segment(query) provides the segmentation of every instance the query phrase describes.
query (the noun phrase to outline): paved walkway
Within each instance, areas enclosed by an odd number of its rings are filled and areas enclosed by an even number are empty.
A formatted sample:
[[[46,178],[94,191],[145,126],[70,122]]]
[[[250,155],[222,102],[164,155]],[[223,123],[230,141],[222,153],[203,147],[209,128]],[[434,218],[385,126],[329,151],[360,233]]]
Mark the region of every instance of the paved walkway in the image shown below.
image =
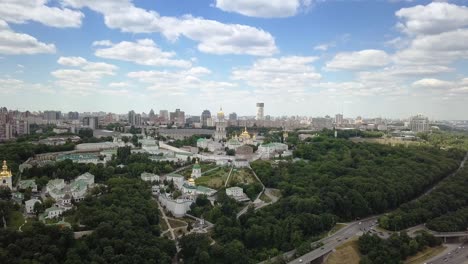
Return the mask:
[[[225,187],[227,187],[228,184],[232,173],[233,171],[233,167],[231,167],[231,169],[228,175],[227,179],[225,183]]]
[[[22,227],[27,223],[27,219],[25,219],[25,221],[18,229],[19,232],[22,232]]]
[[[168,227],[168,230],[171,234],[172,240],[175,240],[176,239],[173,229],[170,224],[166,215],[163,208],[161,206],[159,202],[157,201],[156,201],[158,205],[158,207],[160,211],[162,214],[162,216]]]

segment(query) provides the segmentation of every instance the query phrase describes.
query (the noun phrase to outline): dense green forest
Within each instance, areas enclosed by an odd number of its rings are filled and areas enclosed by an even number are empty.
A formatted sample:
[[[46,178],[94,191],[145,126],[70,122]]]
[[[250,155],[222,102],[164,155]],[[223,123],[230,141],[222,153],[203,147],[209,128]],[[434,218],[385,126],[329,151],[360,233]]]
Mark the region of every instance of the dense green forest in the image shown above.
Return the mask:
[[[67,212],[66,217],[72,217],[76,221],[75,225],[79,224],[94,230],[92,234],[81,239],[74,240],[72,230],[56,226],[46,226],[41,223],[35,223],[21,232],[4,229],[0,229],[0,263],[93,263],[170,263],[176,251],[174,242],[160,236],[158,212],[156,202],[152,200],[149,187],[141,180],[116,178],[107,181],[105,190],[100,197],[88,197],[78,205],[77,211]]]
[[[467,190],[468,180],[468,167],[465,167],[456,174],[446,179],[442,182],[430,193],[418,199],[402,205],[398,210],[380,218],[379,222],[382,227],[391,230],[399,230],[420,224],[428,222],[428,227],[436,231],[462,231],[466,230],[467,222],[463,220],[466,215],[466,207],[468,207],[468,194]]]
[[[466,231],[468,228],[468,206],[465,206],[460,209],[453,212],[448,213],[432,219],[427,222],[426,227],[432,230],[442,232],[447,232]]]
[[[0,160],[6,160],[9,162],[9,166],[16,172],[20,164],[25,161],[29,158],[37,154],[52,152],[69,151],[74,149],[75,144],[71,143],[59,146],[50,146],[42,144],[35,144],[24,142],[8,142],[10,143],[0,144]]]
[[[406,233],[403,232],[399,234],[396,233],[391,235],[388,239],[382,239],[376,235],[367,233],[359,238],[359,250],[363,256],[360,262],[362,264],[399,264],[408,257],[414,255],[428,247],[433,247],[441,244],[441,240],[425,232],[413,238],[409,237]]]
[[[310,242],[318,239],[321,233],[329,230],[339,221],[346,221],[361,217],[385,212],[415,198],[436,183],[456,170],[464,153],[455,149],[447,151],[429,147],[392,147],[387,145],[355,143],[342,139],[319,137],[296,147],[293,155],[300,160],[275,164],[268,161],[255,161],[251,165],[266,186],[280,189],[283,197],[278,202],[255,212],[251,209],[237,220],[232,203],[221,203],[210,210],[205,207],[194,209],[215,224],[214,238],[220,246],[234,241],[244,247],[250,262],[265,260],[282,252],[297,248],[306,251],[310,248]],[[205,252],[211,257],[211,249]]]

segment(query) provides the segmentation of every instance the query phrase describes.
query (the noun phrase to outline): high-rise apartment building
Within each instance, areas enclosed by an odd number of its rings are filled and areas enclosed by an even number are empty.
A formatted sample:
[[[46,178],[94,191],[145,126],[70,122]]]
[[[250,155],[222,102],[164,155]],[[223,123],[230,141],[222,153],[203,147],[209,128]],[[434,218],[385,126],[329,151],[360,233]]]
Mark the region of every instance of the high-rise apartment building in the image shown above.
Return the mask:
[[[128,117],[128,121],[130,125],[134,126],[135,124],[135,111],[131,110],[130,112],[129,110]]]
[[[85,126],[86,126],[94,130],[99,128],[99,118],[97,117],[84,117],[82,122],[84,127]]]
[[[338,126],[343,124],[343,115],[341,114],[336,114],[335,117],[335,124],[338,125]]]
[[[184,126],[185,124],[185,112],[180,110],[181,109],[176,109],[176,111],[170,113],[170,121],[174,123],[177,126]]]
[[[60,117],[62,116],[60,111],[44,111],[43,115],[43,119],[48,123],[55,123],[62,118]]]
[[[257,103],[256,106],[257,107],[256,120],[264,120],[264,103]]]
[[[69,112],[68,115],[68,119],[71,120],[79,120],[79,113],[77,112]]]
[[[430,127],[429,120],[428,118],[420,114],[417,115],[410,118],[409,127],[411,131],[416,132],[424,132],[429,131]]]
[[[132,125],[137,126],[141,126],[142,124],[142,116],[141,114],[137,114],[135,115],[134,124]]]
[[[160,110],[159,117],[162,122],[168,122],[170,119],[168,110]]]
[[[229,116],[229,121],[236,121],[237,119],[237,115],[234,111],[233,113],[230,113]]]
[[[204,110],[202,113],[201,117],[201,121],[203,126],[207,126],[208,124],[207,122],[210,117],[211,119],[211,112],[208,110]]]

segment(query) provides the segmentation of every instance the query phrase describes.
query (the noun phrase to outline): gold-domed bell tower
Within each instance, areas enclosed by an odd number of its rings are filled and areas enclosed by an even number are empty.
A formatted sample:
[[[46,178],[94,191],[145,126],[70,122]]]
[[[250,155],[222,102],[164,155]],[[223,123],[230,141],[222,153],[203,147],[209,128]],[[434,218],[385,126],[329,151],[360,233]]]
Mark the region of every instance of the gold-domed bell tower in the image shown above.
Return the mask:
[[[8,169],[7,163],[4,159],[3,163],[2,170],[0,173],[0,186],[9,187],[12,191],[12,175],[11,170]]]
[[[216,130],[214,134],[214,138],[217,142],[218,141],[226,139],[226,128],[227,124],[225,120],[224,112],[223,111],[221,107],[220,110],[217,114],[216,129]]]

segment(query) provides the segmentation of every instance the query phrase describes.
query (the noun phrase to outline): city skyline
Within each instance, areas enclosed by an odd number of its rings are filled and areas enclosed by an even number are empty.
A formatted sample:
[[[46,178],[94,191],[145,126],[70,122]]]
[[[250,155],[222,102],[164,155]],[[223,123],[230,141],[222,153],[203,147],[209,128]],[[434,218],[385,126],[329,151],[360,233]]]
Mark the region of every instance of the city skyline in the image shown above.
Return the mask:
[[[255,116],[257,102],[265,102],[265,116],[322,116],[343,113],[348,117],[365,116],[372,117],[405,118],[420,113],[434,119],[467,119],[468,87],[467,65],[468,45],[464,40],[468,35],[468,10],[466,1],[433,2],[429,1],[366,1],[358,2],[294,0],[290,1],[203,0],[195,3],[183,1],[114,1],[60,0],[56,1],[3,1],[0,6],[0,98],[7,109],[30,110],[52,110],[88,112],[100,111],[122,113],[132,110],[148,113],[150,109],[180,109],[192,115],[200,115],[205,108],[215,112],[222,105],[226,114],[235,112],[240,116]]]

